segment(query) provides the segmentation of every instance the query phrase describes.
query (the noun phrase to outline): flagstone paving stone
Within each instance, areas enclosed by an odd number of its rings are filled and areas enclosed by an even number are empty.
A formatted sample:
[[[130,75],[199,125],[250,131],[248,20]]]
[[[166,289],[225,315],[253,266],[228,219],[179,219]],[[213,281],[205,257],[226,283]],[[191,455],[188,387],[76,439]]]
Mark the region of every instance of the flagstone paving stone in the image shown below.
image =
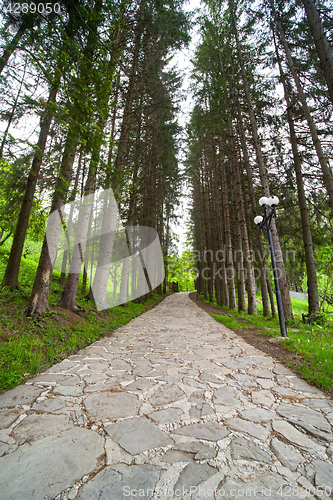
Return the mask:
[[[4,429],[8,427],[15,422],[18,418],[18,417],[24,413],[24,410],[20,408],[14,408],[16,409],[8,410],[0,410],[0,430]]]
[[[120,393],[107,391],[108,392],[93,393],[85,398],[84,403],[89,417],[95,420],[113,420],[137,414],[141,404],[136,395],[123,392]]]
[[[189,453],[194,453],[195,455],[195,459],[199,460],[206,459],[215,458],[217,454],[217,451],[213,448],[209,446],[205,445],[200,442],[189,442],[187,443],[183,443],[179,444],[174,447],[175,450],[185,451]]]
[[[13,408],[18,405],[28,405],[33,403],[42,391],[42,389],[40,388],[28,385],[21,385],[7,392],[0,396],[0,408]]]
[[[117,443],[113,441],[108,437],[105,442],[106,460],[106,465],[112,465],[120,463],[132,464],[133,459],[132,455],[127,452]]]
[[[31,443],[25,443],[14,452],[0,458],[0,490],[2,497],[7,500],[14,500],[32,498],[40,499],[53,498],[66,488],[70,486],[77,481],[84,475],[94,471],[98,465],[98,457],[103,454],[103,438],[96,433],[85,429],[75,428],[55,435],[40,439]]]
[[[273,430],[277,432],[287,440],[287,441],[301,449],[308,452],[313,453],[317,451],[324,451],[325,448],[307,437],[290,424],[287,422],[279,420],[274,420],[272,426],[273,426]]]
[[[254,437],[260,440],[267,441],[270,432],[262,426],[239,418],[226,419],[225,423],[229,429],[249,435]]]
[[[112,439],[118,443],[125,450],[132,455],[136,455],[144,451],[173,444],[173,440],[168,435],[153,424],[145,417],[139,417],[141,418],[126,419],[114,424],[104,426],[106,431]]]
[[[71,386],[74,385],[78,385],[81,381],[79,376],[73,375],[66,375],[59,373],[51,374],[46,373],[39,375],[29,381],[32,383],[43,386],[54,386],[58,384]]]
[[[326,488],[332,492],[333,492],[333,465],[322,460],[315,460],[313,464],[315,468],[315,485],[324,489]]]
[[[263,450],[256,444],[249,440],[242,437],[237,437],[231,442],[230,447],[231,451],[231,455],[234,460],[254,460],[260,462],[264,462],[268,463],[271,462],[271,457],[269,453]]]
[[[77,396],[82,394],[84,392],[83,391],[82,387],[78,386],[70,386],[64,385],[60,385],[56,387],[54,391],[55,394],[59,394],[65,396]]]
[[[316,409],[327,410],[331,411],[332,410],[333,402],[326,400],[314,398],[309,398],[311,399],[303,399],[302,404]]]
[[[115,500],[134,497],[168,500],[179,498],[195,500],[243,500],[256,489],[256,499],[287,500],[297,490],[297,500],[314,500],[308,489],[333,489],[333,446],[332,442],[333,401],[269,356],[254,348],[196,306],[185,293],[169,296],[156,307],[74,355],[29,380],[24,384],[0,396],[0,497],[12,500],[31,498],[65,500]],[[176,488],[184,489],[183,498],[175,494]],[[222,496],[218,492],[218,487],[225,490]]]
[[[181,435],[194,437],[200,439],[211,441],[217,441],[227,436],[229,432],[224,426],[218,423],[212,422],[205,422],[207,423],[202,423],[190,425],[174,430],[173,432]]]
[[[263,409],[259,407],[258,407],[254,409],[245,410],[240,412],[241,417],[247,420],[254,422],[258,422],[258,423],[271,421],[272,420],[279,417],[276,414],[271,411]]]
[[[299,464],[303,462],[303,458],[300,452],[293,447],[283,442],[276,438],[273,438],[270,445],[273,452],[281,462],[284,465],[293,471],[296,469]]]
[[[171,464],[181,462],[194,462],[194,454],[183,451],[175,450],[169,450],[162,456],[162,460]]]
[[[192,487],[193,488],[197,487],[217,472],[217,469],[207,464],[190,463],[182,470],[179,476],[177,483],[175,484],[174,491],[180,490],[181,492],[188,490]]]
[[[285,418],[291,423],[297,426],[298,425],[314,436],[327,441],[332,441],[332,431],[330,425],[324,416],[320,412],[313,409],[305,408],[300,405],[282,403],[276,408],[277,413]]]
[[[261,405],[265,407],[269,407],[269,408],[275,403],[275,399],[273,395],[270,391],[266,390],[260,390],[258,391],[252,391],[251,398],[252,398],[252,402],[255,404]]]
[[[250,481],[240,477],[238,480],[227,478],[218,485],[218,490],[225,499],[232,500],[243,500],[250,497],[260,500],[268,499],[273,500],[278,500],[282,498],[288,498],[289,492],[292,496],[293,491],[290,487],[290,482],[278,474],[269,472],[271,473],[257,474],[255,479],[250,480]],[[295,497],[302,500],[313,500],[313,497],[305,491],[301,492]]]
[[[30,442],[36,439],[52,434],[56,434],[62,431],[73,428],[73,425],[70,424],[66,415],[38,414],[33,414],[26,417],[20,424],[16,426],[12,433],[18,443],[20,444],[26,441]]]
[[[148,415],[151,419],[158,423],[164,424],[171,423],[178,423],[180,422],[180,418],[183,414],[182,410],[174,408],[167,408],[169,409],[154,412]]]
[[[148,499],[152,497],[152,493],[159,478],[161,472],[156,467],[144,464],[140,466],[136,465],[131,466],[121,465],[114,467],[107,467],[99,473],[88,483],[84,485],[78,497],[78,500],[122,500],[127,497]],[[131,496],[131,491],[135,491],[135,496]]]
[[[171,384],[166,384],[157,391],[155,393],[150,399],[151,404],[154,406],[159,406],[164,405],[183,399],[185,396],[184,392],[176,386]]]
[[[237,394],[238,394],[236,389],[229,387],[220,387],[222,388],[216,390],[214,393],[214,400],[216,404],[218,404],[226,406],[233,406],[240,402],[237,398]]]

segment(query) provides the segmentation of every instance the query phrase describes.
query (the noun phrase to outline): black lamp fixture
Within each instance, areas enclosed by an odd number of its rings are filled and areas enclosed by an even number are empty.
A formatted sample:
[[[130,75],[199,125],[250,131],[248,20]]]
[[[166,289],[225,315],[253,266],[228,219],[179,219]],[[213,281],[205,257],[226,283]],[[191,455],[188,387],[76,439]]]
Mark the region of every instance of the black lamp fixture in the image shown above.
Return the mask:
[[[276,206],[279,202],[279,198],[276,196],[271,196],[270,198],[266,197],[262,197],[259,199],[259,203],[263,208],[264,217],[260,216],[255,217],[254,221],[256,225],[258,225],[261,234],[264,227],[266,227],[268,242],[269,243],[271,259],[272,263],[276,297],[277,303],[281,337],[287,337],[287,331],[282,304],[281,296],[278,279],[273,244],[271,235],[271,231],[270,227],[272,218],[276,216]],[[268,208],[272,209],[268,214]]]

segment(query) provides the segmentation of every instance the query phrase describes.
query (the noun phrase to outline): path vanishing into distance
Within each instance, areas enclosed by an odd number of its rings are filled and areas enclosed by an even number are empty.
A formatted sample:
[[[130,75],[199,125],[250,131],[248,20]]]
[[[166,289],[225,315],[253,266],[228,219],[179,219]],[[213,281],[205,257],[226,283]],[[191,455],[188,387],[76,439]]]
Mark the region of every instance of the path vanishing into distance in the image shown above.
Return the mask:
[[[106,337],[0,397],[0,499],[5,500],[47,499],[114,500],[129,498],[174,499],[198,499],[291,498],[296,499],[329,498],[333,491],[333,447],[332,442],[333,402],[317,389],[310,386],[272,358],[249,345],[234,333],[216,321],[189,299],[187,292],[167,297],[157,306]]]

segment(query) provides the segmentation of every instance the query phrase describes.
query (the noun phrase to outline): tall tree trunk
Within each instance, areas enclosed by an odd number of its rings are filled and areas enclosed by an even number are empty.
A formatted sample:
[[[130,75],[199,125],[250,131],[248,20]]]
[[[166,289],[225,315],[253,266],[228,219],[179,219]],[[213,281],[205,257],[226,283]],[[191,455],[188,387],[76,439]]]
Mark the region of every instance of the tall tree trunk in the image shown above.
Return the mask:
[[[118,146],[117,154],[114,165],[115,174],[113,177],[112,185],[116,198],[119,196],[121,185],[119,177],[121,172],[125,169],[128,141],[135,87],[142,35],[144,26],[142,18],[147,0],[142,0],[140,7],[139,17],[135,31],[135,38],[132,62],[127,91],[119,141]],[[103,234],[100,243],[100,254],[94,278],[93,284],[88,295],[89,299],[93,299],[93,289],[95,289],[99,296],[99,301],[100,307],[106,306],[106,293],[108,277],[104,266],[111,264],[112,255],[114,240],[114,230],[116,222],[116,216],[108,214],[112,217],[111,225],[103,219],[102,225],[107,224],[110,230],[109,234]],[[116,209],[112,200],[106,200],[107,205],[110,201],[109,209],[103,210],[105,214]],[[111,162],[111,147],[114,146],[110,144],[109,155],[109,159]],[[102,262],[104,267],[102,270]]]
[[[137,115],[137,122],[135,142],[135,149],[133,170],[132,185],[129,202],[128,221],[127,225],[130,229],[134,225],[135,213],[137,206],[137,194],[138,190],[137,183],[138,179],[139,161],[141,145],[142,112],[143,104],[143,97],[140,96]],[[127,281],[127,277],[129,270],[129,261],[127,267],[127,263],[123,263],[120,297],[121,303],[125,302],[125,295],[129,290],[129,284]],[[131,281],[131,296],[134,297],[136,292],[136,268],[134,258],[132,262]],[[130,255],[130,249],[131,251],[127,230],[126,232],[127,245]]]
[[[302,0],[305,10],[310,28],[311,33],[315,43],[321,66],[328,89],[331,100],[333,104],[333,57],[332,50],[325,33],[323,27],[318,10],[317,9],[314,0]]]
[[[33,14],[28,13],[24,18],[17,32],[9,43],[0,59],[0,74],[1,74],[8,61],[10,56],[14,52],[18,45],[22,37],[26,31],[32,24]]]
[[[267,268],[266,270],[266,282],[269,295],[271,309],[272,317],[275,318],[276,316],[276,312],[274,300],[274,294],[273,292],[270,277],[269,279]]]
[[[213,300],[213,288],[212,284],[213,274],[213,251],[211,243],[211,231],[209,203],[209,188],[207,180],[207,159],[205,159],[205,163],[202,170],[203,201],[203,206],[202,204],[204,218],[205,232],[205,245],[206,255],[205,253],[206,261],[206,266],[208,273],[205,283],[207,290],[208,295],[208,299],[211,303]]]
[[[98,95],[96,105],[98,111],[97,128],[98,132],[94,139],[94,143],[92,149],[88,175],[84,193],[86,198],[94,192],[97,172],[104,135],[104,130],[109,114],[109,103],[115,67],[119,53],[120,30],[116,29],[114,36],[114,41],[116,45],[113,56],[110,60],[107,66],[107,73],[105,77],[105,85]],[[81,267],[84,259],[85,247],[90,229],[90,225],[91,213],[93,209],[93,198],[89,198],[89,202],[84,200],[80,208],[78,219],[78,227],[68,277],[61,298],[60,303],[61,307],[77,312],[79,308],[76,303],[76,298],[81,271]],[[85,49],[88,63],[88,69],[93,67],[93,61],[96,54],[97,34],[103,4],[102,0],[96,0],[93,10],[94,14],[93,24],[88,37]],[[90,84],[89,71],[86,70],[82,77],[88,86]]]
[[[317,129],[313,121],[301,83],[295,66],[291,54],[288,43],[287,42],[282,24],[278,18],[274,5],[274,0],[270,0],[272,10],[276,23],[280,37],[282,43],[287,57],[288,65],[293,77],[303,109],[311,134],[312,140],[316,151],[323,175],[324,181],[329,197],[329,205],[333,211],[333,177],[332,172],[328,164],[327,159],[323,151],[318,135]]]
[[[233,227],[234,241],[235,261],[234,265],[236,270],[237,292],[238,306],[238,311],[246,312],[246,301],[245,278],[243,258],[242,239],[240,226],[240,222],[238,216],[239,214],[238,209],[237,196],[233,185],[232,191],[232,195],[234,207],[234,217],[232,227]]]
[[[21,207],[10,253],[2,283],[2,286],[9,286],[12,290],[18,287],[18,278],[20,265],[25,238],[30,216],[38,177],[46,144],[53,115],[52,106],[55,101],[59,83],[58,81],[51,87],[50,91],[45,114],[41,121],[40,132],[38,141],[27,183],[26,188]]]
[[[235,261],[237,284],[238,307],[238,311],[246,312],[246,300],[244,258],[242,240],[242,233],[241,228],[242,222],[242,196],[238,168],[238,161],[233,131],[230,119],[229,121],[229,135],[230,157],[230,169],[231,191],[232,195],[234,220],[232,225],[233,229],[235,246],[234,247],[236,256]]]
[[[6,129],[3,135],[3,138],[0,149],[0,160],[3,156],[3,153],[6,142],[7,136],[14,117],[17,106],[17,105],[22,88],[25,77],[27,64],[26,60],[23,74],[19,88],[9,117]]]
[[[79,309],[76,303],[76,298],[81,269],[83,262],[83,257],[85,249],[85,244],[89,230],[89,223],[91,219],[91,212],[93,209],[93,204],[89,205],[83,200],[83,209],[80,209],[78,220],[76,237],[80,243],[75,242],[73,249],[73,253],[69,271],[65,286],[60,301],[60,306],[76,313]],[[91,195],[94,191],[98,165],[99,163],[103,132],[106,120],[106,116],[100,119],[98,125],[100,132],[100,136],[94,149],[91,157],[85,190],[85,197]]]
[[[217,233],[217,251],[215,255],[217,262],[216,266],[220,266],[217,273],[218,281],[218,294],[216,298],[218,305],[227,306],[229,305],[228,296],[228,292],[226,275],[225,256],[223,236],[222,218],[223,218],[221,206],[221,202],[219,190],[219,186],[221,186],[220,172],[218,166],[218,158],[214,158],[214,177],[212,185],[214,196]],[[222,252],[221,256],[218,252]]]
[[[244,126],[239,100],[237,95],[235,92],[235,97],[237,109],[237,119],[239,134],[248,183],[248,190],[252,214],[253,220],[257,214],[254,191],[252,174],[247,146]],[[269,300],[266,279],[266,268],[265,261],[263,257],[263,248],[259,230],[256,226],[256,237],[254,240],[254,249],[258,251],[259,255],[257,261],[259,266],[261,290],[263,309],[263,316],[270,316],[269,304]]]
[[[280,57],[276,43],[275,37],[273,32],[275,50],[277,58],[280,73],[280,77],[284,88],[284,93],[287,106],[287,112],[290,134],[290,138],[292,149],[295,169],[301,219],[307,274],[309,314],[314,316],[319,310],[319,299],[316,272],[312,238],[310,221],[308,211],[306,197],[304,188],[300,156],[299,156],[297,140],[293,118],[292,105],[289,94],[288,85],[283,71]]]
[[[121,186],[119,175],[124,170],[126,161],[129,131],[131,121],[132,107],[134,95],[136,78],[141,42],[141,37],[143,30],[143,26],[141,22],[137,24],[136,32],[134,50],[124,110],[120,135],[117,154],[114,165],[115,174],[112,182],[112,186],[116,199],[118,198]],[[114,232],[116,224],[116,214],[114,214],[111,221],[105,221],[103,216],[102,226],[109,227],[109,233],[102,233],[100,244],[100,253],[92,287],[91,287],[88,298],[93,299],[93,289],[98,290],[100,305],[103,308],[106,304],[106,294],[103,299],[103,295],[107,288],[108,276],[105,266],[111,265],[114,240]],[[103,214],[111,214],[108,212],[116,209],[112,200],[105,200],[106,206]],[[110,144],[109,159],[111,162],[111,148],[114,143]],[[141,8],[146,2],[142,2]]]
[[[247,286],[248,300],[248,314],[256,314],[256,293],[254,276],[251,261],[251,256],[248,235],[244,205],[244,198],[240,176],[235,139],[232,125],[230,122],[230,133],[231,149],[233,157],[232,168],[232,172],[234,184],[234,189],[235,195],[238,199],[237,215],[240,227],[242,242],[242,252],[244,252],[244,260],[246,277],[245,277]]]
[[[71,195],[70,201],[74,201],[76,197],[78,189],[79,181],[82,165],[82,148],[79,157],[78,166],[75,179],[73,191]],[[69,247],[67,251],[66,249],[63,254],[62,269],[60,279],[60,284],[62,288],[64,288],[66,279],[66,274],[67,262],[68,256],[70,259],[69,251]],[[68,220],[67,231],[69,235],[72,227],[74,208],[74,203],[71,207]]]
[[[142,18],[147,0],[141,0],[139,17],[135,31],[135,39],[131,69],[128,85],[126,98],[120,135],[117,154],[114,167],[116,175],[113,185],[114,191],[117,192],[117,187],[119,190],[119,173],[123,171],[125,166],[126,161],[129,131],[131,120],[132,109],[138,65],[141,43],[142,34],[144,30],[144,24]]]
[[[243,57],[236,26],[233,14],[232,19],[237,50],[238,58],[240,64],[243,83],[250,120],[252,133],[261,182],[263,192],[264,196],[269,197],[270,193],[267,173],[262,151],[258,130],[257,122],[254,110]],[[292,308],[288,286],[285,270],[282,252],[276,226],[275,219],[272,219],[271,228],[271,232],[276,262],[276,266],[278,271],[278,277],[282,302],[284,311],[284,315],[287,320],[293,318]]]
[[[200,199],[201,201],[201,190],[198,171],[193,171],[193,209],[194,227],[195,235],[194,233],[195,245],[196,257],[195,261],[197,268],[197,290],[198,294],[204,293],[204,282],[202,273],[203,269],[202,254],[203,256],[203,230],[202,213]]]
[[[10,232],[6,235],[4,237],[4,231],[0,230],[0,246],[2,246],[7,240],[11,235],[12,233]]]
[[[42,315],[48,310],[48,299],[54,263],[51,260],[47,240],[45,236],[35,279],[31,295],[26,310],[27,316]],[[60,209],[65,203],[71,179],[72,169],[75,157],[76,147],[76,139],[75,134],[69,133],[67,137],[61,164],[53,197],[50,214],[58,210],[60,216]],[[60,232],[60,227],[56,226],[53,234],[54,244],[57,244]]]
[[[106,171],[106,177],[105,184],[106,190],[110,188],[112,169],[112,163],[114,146],[115,138],[115,131],[118,105],[119,89],[119,76],[118,74],[114,101],[113,106],[113,110],[111,122],[111,129],[109,143],[108,157]],[[106,198],[103,208],[103,215],[102,228],[106,228],[106,219],[108,212],[108,201]],[[92,289],[93,285],[92,280],[90,280],[90,286],[89,291],[86,298],[94,302],[94,297]],[[100,249],[106,248],[105,242],[104,240],[109,238],[109,236],[103,233],[100,240]],[[101,261],[99,257],[98,258],[97,268],[96,272],[98,272],[98,267],[102,265],[102,261],[105,258],[101,251]],[[83,278],[87,281],[86,270],[87,265],[84,268],[84,274]],[[112,255],[112,248],[109,248],[110,255]],[[83,196],[84,190],[82,185],[82,194]],[[91,244],[88,239],[87,246]],[[93,266],[93,259],[92,261],[91,273]],[[96,279],[98,280],[98,276]]]
[[[229,302],[229,306],[232,310],[236,308],[236,301],[235,286],[234,275],[233,256],[231,236],[230,223],[229,203],[228,196],[227,184],[225,167],[223,155],[223,149],[222,138],[220,137],[219,147],[220,151],[220,162],[221,180],[222,202],[222,206],[224,218],[224,230],[226,253],[227,280],[228,286]]]

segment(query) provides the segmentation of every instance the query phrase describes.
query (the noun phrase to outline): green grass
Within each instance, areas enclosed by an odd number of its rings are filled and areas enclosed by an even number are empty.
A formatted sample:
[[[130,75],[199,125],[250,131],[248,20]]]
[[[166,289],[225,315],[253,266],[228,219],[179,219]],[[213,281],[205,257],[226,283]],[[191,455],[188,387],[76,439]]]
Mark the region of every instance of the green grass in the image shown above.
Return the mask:
[[[103,337],[143,313],[148,306],[158,303],[162,297],[156,294],[142,304],[133,302],[114,307],[106,311],[98,312],[94,304],[79,294],[77,302],[84,310],[89,319],[80,318],[76,324],[68,324],[64,325],[51,318],[55,313],[66,318],[66,314],[53,310],[46,314],[43,319],[33,319],[25,317],[24,310],[29,298],[37,267],[39,254],[37,249],[35,253],[28,255],[26,259],[22,259],[19,278],[20,289],[13,292],[6,287],[0,291],[0,391],[10,389],[21,383],[25,379],[40,372]],[[59,302],[62,290],[59,281],[60,273],[55,271],[52,281],[49,303],[52,310]],[[8,254],[8,246],[3,245],[0,249],[0,281],[2,279]]]
[[[307,314],[308,308],[307,300],[297,299],[291,298],[294,316],[294,320],[288,322],[288,339],[279,341],[288,351],[293,351],[303,359],[302,364],[298,367],[290,365],[290,368],[297,370],[307,381],[314,384],[318,387],[333,393],[333,308],[323,315],[319,323],[313,325],[303,324],[302,319],[302,313]],[[221,315],[217,314],[211,314],[215,319],[224,324],[232,330],[236,330],[242,327],[246,328],[254,327],[257,334],[273,337],[280,336],[280,331],[278,318],[267,317],[263,317],[261,303],[258,299],[258,314],[251,316],[225,307],[221,308]],[[260,299],[259,293],[257,298]]]
[[[235,321],[234,319],[224,315],[215,314],[211,314],[212,317],[218,321],[222,323],[229,328],[233,330],[236,329],[238,329],[240,326],[239,322]]]

